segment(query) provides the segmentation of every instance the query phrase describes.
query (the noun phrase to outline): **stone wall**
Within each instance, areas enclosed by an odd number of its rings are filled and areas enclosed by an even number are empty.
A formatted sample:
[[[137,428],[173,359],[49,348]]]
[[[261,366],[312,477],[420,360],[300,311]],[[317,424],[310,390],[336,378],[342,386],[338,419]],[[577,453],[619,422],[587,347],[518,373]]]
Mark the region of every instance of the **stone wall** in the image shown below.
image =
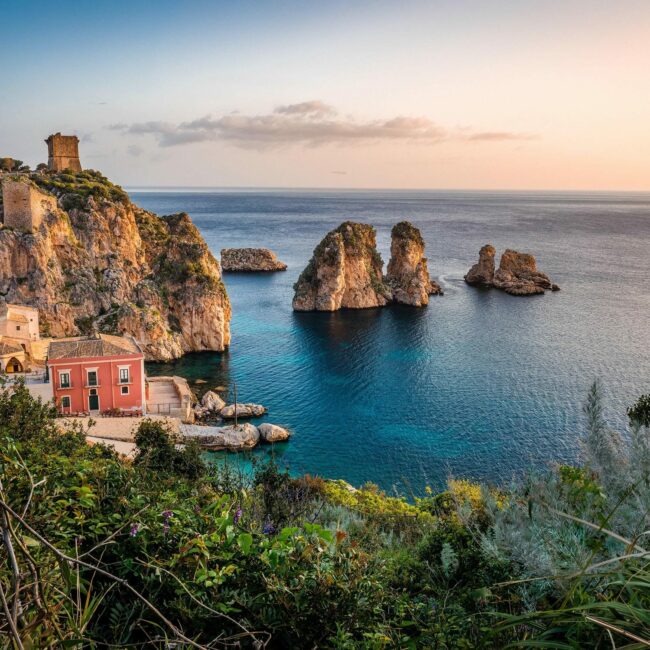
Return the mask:
[[[31,232],[38,229],[46,213],[57,210],[57,201],[55,197],[42,192],[29,183],[12,179],[5,179],[2,183],[2,188],[4,215],[4,225],[25,232]]]
[[[48,146],[48,165],[49,169],[59,172],[67,169],[78,172],[82,171],[78,150],[78,145],[79,139],[75,136],[65,136],[58,133],[49,136],[45,141]]]

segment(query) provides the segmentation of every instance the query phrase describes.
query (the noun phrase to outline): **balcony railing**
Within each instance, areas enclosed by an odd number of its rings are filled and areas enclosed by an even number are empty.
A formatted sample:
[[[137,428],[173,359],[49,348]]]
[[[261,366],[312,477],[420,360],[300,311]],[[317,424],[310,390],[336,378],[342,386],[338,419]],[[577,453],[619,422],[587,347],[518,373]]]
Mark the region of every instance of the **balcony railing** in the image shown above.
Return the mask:
[[[60,383],[58,386],[59,389],[68,389],[72,388],[72,383],[70,382],[66,382],[68,383]]]

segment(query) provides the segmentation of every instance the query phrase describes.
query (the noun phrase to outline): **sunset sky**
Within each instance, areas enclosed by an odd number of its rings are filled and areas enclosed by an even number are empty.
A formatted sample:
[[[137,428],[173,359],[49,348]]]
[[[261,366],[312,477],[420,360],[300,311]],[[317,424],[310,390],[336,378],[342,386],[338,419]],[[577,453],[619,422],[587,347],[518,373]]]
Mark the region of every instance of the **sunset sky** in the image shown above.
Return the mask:
[[[45,137],[54,131],[78,134],[83,166],[99,169],[115,181],[128,186],[259,186],[302,187],[650,190],[650,0],[477,1],[265,2],[77,2],[2,2],[0,113],[0,156],[10,155],[34,165],[46,159]]]

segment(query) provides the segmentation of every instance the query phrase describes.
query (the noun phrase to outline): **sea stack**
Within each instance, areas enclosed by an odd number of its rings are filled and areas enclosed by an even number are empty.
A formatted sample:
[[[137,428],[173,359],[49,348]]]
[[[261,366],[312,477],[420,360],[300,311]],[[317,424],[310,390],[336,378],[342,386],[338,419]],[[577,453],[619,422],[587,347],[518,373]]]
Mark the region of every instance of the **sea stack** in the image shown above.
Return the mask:
[[[428,305],[430,295],[443,293],[439,285],[431,280],[428,271],[427,260],[424,256],[425,243],[418,228],[407,221],[402,221],[394,226],[391,233],[391,257],[387,269],[386,282],[391,288],[393,301],[397,303],[419,307]]]
[[[465,281],[471,285],[498,288],[512,295],[525,296],[544,294],[546,290],[557,291],[560,287],[553,283],[547,275],[537,269],[535,257],[531,254],[521,253],[508,248],[502,255],[498,269],[495,273],[495,248],[488,244],[481,248],[479,256],[479,262],[473,266],[465,277]]]
[[[294,286],[293,309],[297,311],[333,311],[343,308],[356,309],[378,307],[388,304],[392,298],[391,288],[383,281],[383,261],[376,247],[376,234],[373,226],[347,221],[326,235],[314,251],[312,258]]]
[[[275,253],[268,249],[264,248],[229,248],[221,250],[221,263],[223,272],[266,272],[285,271],[288,266],[276,258]]]
[[[505,291],[509,294],[523,296],[542,294],[547,290],[559,291],[558,285],[552,283],[547,274],[537,270],[536,261],[533,255],[518,252],[508,248],[502,255],[499,268],[494,276],[494,286]]]
[[[464,277],[465,281],[470,285],[490,287],[493,286],[494,275],[495,271],[495,261],[496,249],[490,244],[486,244],[480,249],[479,256],[479,260],[477,264],[473,265],[469,271]]]

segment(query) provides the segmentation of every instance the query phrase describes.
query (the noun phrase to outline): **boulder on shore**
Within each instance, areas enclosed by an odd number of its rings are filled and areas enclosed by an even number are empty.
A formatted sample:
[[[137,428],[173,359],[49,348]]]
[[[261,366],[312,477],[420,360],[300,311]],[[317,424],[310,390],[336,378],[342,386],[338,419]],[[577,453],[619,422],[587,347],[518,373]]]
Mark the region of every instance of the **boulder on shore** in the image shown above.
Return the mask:
[[[243,424],[214,427],[206,426],[186,425],[181,428],[181,437],[184,442],[195,441],[203,448],[217,450],[221,449],[236,450],[241,450],[250,449],[256,446],[260,439],[260,433],[258,429],[250,423],[243,423]]]
[[[267,412],[267,408],[262,405],[250,403],[239,403],[235,404],[231,404],[226,406],[221,409],[220,414],[222,418],[227,419],[242,418],[246,418],[259,417]]]
[[[490,287],[493,285],[495,270],[495,261],[496,249],[490,244],[486,244],[480,250],[478,263],[472,266],[468,273],[464,277],[465,282],[471,285]]]
[[[201,405],[205,410],[209,411],[220,412],[226,405],[225,401],[216,393],[212,391],[207,391],[201,399]]]
[[[273,443],[288,440],[291,434],[288,430],[280,426],[268,423],[263,423],[258,428],[262,440],[268,443]]]
[[[297,311],[334,311],[343,308],[356,309],[378,307],[388,304],[392,298],[391,288],[385,283],[383,276],[383,261],[376,247],[376,234],[373,226],[347,221],[326,235],[316,248],[309,263],[300,276],[294,287],[293,309]]]
[[[221,250],[221,264],[223,272],[264,272],[285,271],[288,266],[276,258],[275,253],[268,249],[264,248],[229,248]]]
[[[393,302],[420,307],[428,304],[430,295],[443,293],[441,287],[435,282],[431,280],[428,271],[427,260],[424,256],[425,243],[418,228],[407,221],[403,221],[394,226],[391,233],[391,258],[387,268],[386,283],[391,287]]]
[[[551,282],[549,276],[537,269],[535,256],[508,249],[502,254],[498,271],[494,271],[495,248],[490,245],[485,245],[481,249],[478,263],[473,266],[465,277],[465,281],[469,284],[497,288],[515,296],[527,296],[539,294],[543,294],[548,290],[555,291],[559,290],[559,286]]]

